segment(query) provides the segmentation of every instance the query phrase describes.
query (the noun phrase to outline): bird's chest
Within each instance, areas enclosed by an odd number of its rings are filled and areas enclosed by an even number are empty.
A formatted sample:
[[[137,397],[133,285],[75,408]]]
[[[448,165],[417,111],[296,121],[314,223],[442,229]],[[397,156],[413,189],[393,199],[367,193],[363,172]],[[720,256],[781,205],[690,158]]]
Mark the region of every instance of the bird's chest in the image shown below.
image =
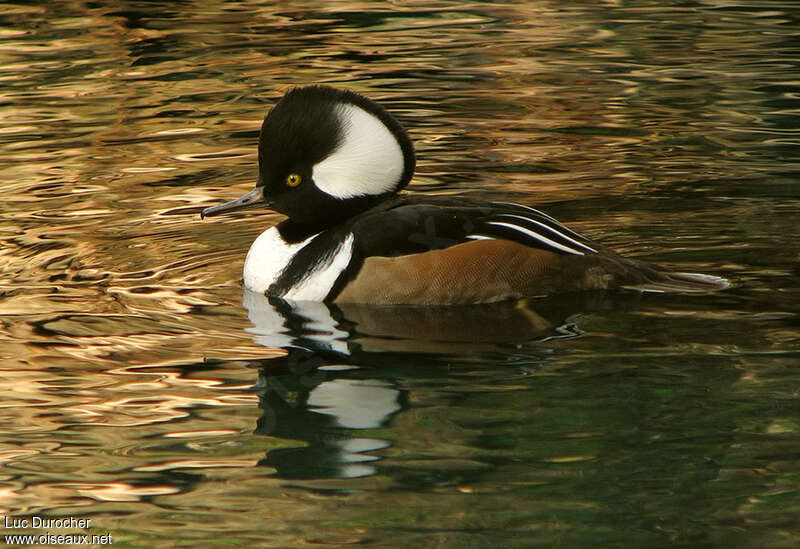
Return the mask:
[[[353,248],[353,237],[351,233],[323,253],[308,253],[310,244],[322,234],[316,233],[299,242],[291,243],[285,242],[275,226],[263,232],[253,243],[245,260],[243,275],[245,287],[252,291],[298,301],[323,301],[327,297],[339,277],[349,267]]]

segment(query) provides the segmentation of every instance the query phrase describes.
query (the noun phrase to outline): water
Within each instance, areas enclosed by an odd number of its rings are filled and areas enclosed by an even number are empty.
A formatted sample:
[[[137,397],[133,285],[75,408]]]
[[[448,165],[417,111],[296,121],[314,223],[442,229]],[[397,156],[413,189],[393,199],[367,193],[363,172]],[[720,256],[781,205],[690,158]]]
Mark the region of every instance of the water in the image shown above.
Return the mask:
[[[89,528],[8,527],[1,532],[110,534],[116,546],[215,546],[532,547],[794,547],[798,546],[800,420],[798,233],[800,153],[798,2],[698,2],[493,2],[201,3],[7,3],[0,6],[0,358],[0,514],[10,518],[90,518]],[[254,236],[281,218],[267,211],[201,221],[199,209],[241,195],[254,185],[258,127],[268,107],[291,86],[312,83],[347,86],[382,102],[405,124],[416,144],[419,168],[411,191],[429,195],[454,193],[534,204],[624,254],[732,278],[733,290],[702,297],[591,294],[460,309],[293,307],[241,293],[241,265]]]

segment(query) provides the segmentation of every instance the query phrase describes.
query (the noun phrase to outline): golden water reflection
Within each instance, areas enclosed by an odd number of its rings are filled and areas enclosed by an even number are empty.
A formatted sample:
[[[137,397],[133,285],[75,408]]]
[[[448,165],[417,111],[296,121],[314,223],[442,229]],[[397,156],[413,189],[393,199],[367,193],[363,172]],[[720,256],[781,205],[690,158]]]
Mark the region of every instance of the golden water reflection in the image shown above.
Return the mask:
[[[2,4],[0,15],[0,386],[0,515],[86,515],[124,544],[156,546],[226,542],[279,547],[359,542],[449,546],[647,544],[796,546],[797,533],[786,520],[796,514],[797,379],[791,367],[797,352],[797,89],[797,11],[780,1],[753,6],[719,0],[691,5],[531,2],[210,2],[166,5],[125,2]],[[736,289],[704,300],[611,298],[546,303],[510,311],[485,310],[457,315],[442,312],[259,308],[242,298],[240,282],[243,254],[257,233],[281,218],[269,211],[200,222],[199,209],[244,193],[255,181],[257,131],[267,108],[289,87],[313,82],[347,86],[382,102],[406,124],[419,152],[418,173],[409,191],[430,194],[458,193],[538,205],[623,253],[734,278]]]

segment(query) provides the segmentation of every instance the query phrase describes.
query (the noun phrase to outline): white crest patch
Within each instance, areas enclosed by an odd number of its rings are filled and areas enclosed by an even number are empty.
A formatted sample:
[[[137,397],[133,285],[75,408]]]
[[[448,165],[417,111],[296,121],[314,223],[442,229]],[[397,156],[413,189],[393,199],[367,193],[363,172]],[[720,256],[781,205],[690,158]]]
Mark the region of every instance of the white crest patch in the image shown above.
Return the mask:
[[[404,159],[403,152],[397,140],[380,119],[361,108],[351,104],[339,104],[336,109],[336,114],[342,123],[343,133],[342,141],[336,150],[320,162],[313,166],[312,177],[317,187],[324,192],[334,197],[343,199],[367,195],[376,195],[392,191],[400,181],[404,168]]]
[[[262,233],[252,244],[246,258],[243,271],[244,285],[250,291],[263,294],[277,281],[294,256],[320,233],[315,234],[300,242],[292,244],[286,243],[275,226]],[[347,268],[352,257],[353,235],[349,233],[346,238],[326,260],[307,273],[300,281],[281,297],[298,301],[321,301],[325,299],[342,271]]]

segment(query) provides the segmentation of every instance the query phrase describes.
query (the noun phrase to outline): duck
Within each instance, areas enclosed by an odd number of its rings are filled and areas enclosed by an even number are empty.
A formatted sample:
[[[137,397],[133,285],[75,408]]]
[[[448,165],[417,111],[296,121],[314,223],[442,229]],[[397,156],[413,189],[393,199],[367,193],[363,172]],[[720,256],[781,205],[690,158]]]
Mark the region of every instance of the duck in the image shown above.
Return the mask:
[[[413,143],[403,127],[383,106],[354,91],[322,85],[291,88],[269,111],[261,126],[258,147],[258,178],[254,189],[234,200],[202,209],[201,218],[262,206],[284,215],[286,219],[262,232],[251,245],[244,262],[243,285],[249,291],[291,301],[433,306],[489,303],[565,293],[604,290],[630,290],[644,292],[706,293],[729,287],[725,278],[699,273],[675,272],[655,264],[623,256],[569,228],[547,214],[528,205],[499,201],[484,201],[462,196],[431,196],[401,192],[411,181],[416,163]]]

